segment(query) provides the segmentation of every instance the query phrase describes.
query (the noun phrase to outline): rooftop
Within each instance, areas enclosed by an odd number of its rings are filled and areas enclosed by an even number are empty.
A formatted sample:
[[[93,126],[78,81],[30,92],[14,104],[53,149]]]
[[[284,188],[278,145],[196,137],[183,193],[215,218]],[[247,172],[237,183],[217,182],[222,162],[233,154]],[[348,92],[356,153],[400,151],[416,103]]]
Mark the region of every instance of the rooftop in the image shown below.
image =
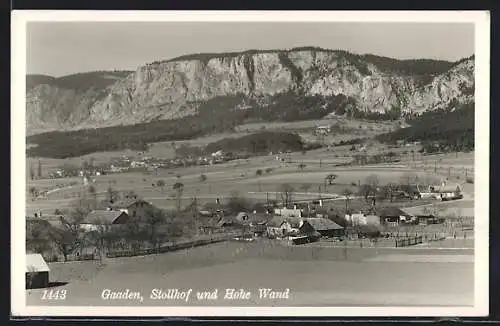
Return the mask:
[[[269,221],[268,225],[272,227],[278,227],[285,222],[291,223],[290,224],[291,226],[295,228],[298,228],[302,219],[297,217],[287,217],[279,216],[275,216]]]
[[[99,210],[95,210],[93,211],[92,211],[87,215],[86,222],[90,223],[94,223],[111,224],[121,215],[127,213],[120,211]]]
[[[49,272],[50,270],[47,264],[41,254],[26,254],[26,271],[27,273],[32,272]]]
[[[343,227],[332,221],[328,219],[324,218],[309,218],[305,220],[317,231],[326,230],[339,229],[343,229]]]

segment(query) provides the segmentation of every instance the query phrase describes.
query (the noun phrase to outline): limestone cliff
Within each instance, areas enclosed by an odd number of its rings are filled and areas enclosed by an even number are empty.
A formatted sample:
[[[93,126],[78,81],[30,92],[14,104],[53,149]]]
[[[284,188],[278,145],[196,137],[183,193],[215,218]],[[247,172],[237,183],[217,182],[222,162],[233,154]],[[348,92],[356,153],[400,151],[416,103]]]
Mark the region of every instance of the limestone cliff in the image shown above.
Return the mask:
[[[459,103],[469,101],[473,98],[474,82],[474,58],[470,57],[455,63],[429,60],[413,60],[403,61],[369,55],[357,55],[344,51],[336,51],[314,48],[302,48],[289,50],[249,51],[240,53],[202,54],[191,55],[141,66],[136,71],[119,75],[101,72],[93,77],[102,79],[107,76],[106,82],[91,86],[79,87],[72,84],[49,82],[42,78],[40,83],[32,82],[27,90],[27,121],[28,133],[58,129],[75,129],[137,123],[161,119],[172,119],[195,114],[202,103],[217,97],[240,95],[265,102],[267,98],[280,93],[291,91],[298,94],[326,96],[342,94],[355,100],[358,110],[383,112],[397,106],[404,112],[418,112],[443,107],[454,101]]]

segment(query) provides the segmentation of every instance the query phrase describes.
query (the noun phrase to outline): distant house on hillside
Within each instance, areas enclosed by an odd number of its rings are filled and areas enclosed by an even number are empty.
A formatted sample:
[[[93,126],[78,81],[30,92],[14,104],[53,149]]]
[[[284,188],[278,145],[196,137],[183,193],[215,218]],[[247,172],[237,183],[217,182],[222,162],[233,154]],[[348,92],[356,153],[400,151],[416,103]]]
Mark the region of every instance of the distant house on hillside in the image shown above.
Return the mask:
[[[440,195],[441,200],[448,200],[457,199],[462,197],[462,190],[459,184],[455,185],[456,186],[444,184],[443,186],[438,189],[439,197]]]
[[[316,128],[314,132],[315,135],[325,135],[330,133],[331,131],[331,126],[327,125],[328,126],[320,126],[316,127]]]
[[[323,237],[340,237],[344,236],[344,228],[336,223],[328,219],[324,218],[306,218],[303,222],[299,229],[301,233],[307,234],[311,234],[315,231],[319,233]]]

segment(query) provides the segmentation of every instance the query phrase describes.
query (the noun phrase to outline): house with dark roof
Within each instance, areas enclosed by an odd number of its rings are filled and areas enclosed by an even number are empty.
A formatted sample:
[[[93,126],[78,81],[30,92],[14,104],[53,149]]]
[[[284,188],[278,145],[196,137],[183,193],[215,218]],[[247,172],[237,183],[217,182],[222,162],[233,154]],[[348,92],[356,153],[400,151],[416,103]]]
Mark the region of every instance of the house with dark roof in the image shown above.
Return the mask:
[[[290,234],[298,233],[303,220],[299,217],[294,217],[274,216],[267,224],[266,232],[270,236],[281,237]]]
[[[130,217],[125,211],[115,210],[94,210],[89,213],[86,217],[84,221],[80,224],[83,229],[87,231],[91,231],[96,230],[99,226],[110,225],[119,225],[124,224],[128,222]]]
[[[437,191],[441,200],[450,200],[462,198],[462,190],[460,186],[461,185],[456,184],[456,185],[443,184]]]
[[[317,232],[323,237],[340,237],[344,236],[344,228],[336,223],[329,219],[323,218],[306,218],[303,222],[300,228],[300,232],[304,234],[312,234],[313,232]]]
[[[152,204],[146,201],[141,199],[131,198],[127,198],[116,202],[108,206],[108,210],[122,211],[126,213],[131,217],[143,217],[146,210],[154,208]]]
[[[386,207],[378,211],[378,215],[380,218],[380,225],[396,226],[405,221],[410,220],[412,216],[399,208],[395,207]]]

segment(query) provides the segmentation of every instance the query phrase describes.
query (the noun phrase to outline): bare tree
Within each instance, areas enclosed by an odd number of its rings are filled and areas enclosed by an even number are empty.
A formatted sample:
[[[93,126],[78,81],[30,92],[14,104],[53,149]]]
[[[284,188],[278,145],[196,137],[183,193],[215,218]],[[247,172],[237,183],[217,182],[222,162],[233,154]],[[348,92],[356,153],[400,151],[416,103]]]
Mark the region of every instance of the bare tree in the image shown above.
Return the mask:
[[[379,182],[379,177],[375,174],[371,174],[366,178],[365,183],[369,185],[373,188],[377,188],[379,186],[380,180]]]
[[[298,165],[299,170],[303,171],[307,165],[302,162]]]
[[[279,188],[278,192],[280,193],[282,201],[285,206],[287,206],[292,203],[293,198],[293,194],[295,191],[293,187],[289,184],[287,183],[283,183]]]
[[[34,180],[35,176],[35,173],[34,168],[32,164],[30,164],[30,172],[29,170],[30,175],[30,179],[33,180]]]
[[[361,197],[362,195],[365,200],[368,200],[368,198],[372,192],[372,187],[368,184],[363,184],[359,186],[358,191],[358,193]]]
[[[176,182],[173,186],[173,190],[175,191],[176,195],[177,213],[180,213],[181,210],[182,196],[184,188],[184,184],[180,182]]]
[[[370,195],[372,199],[372,205],[375,205],[376,197],[377,193],[379,189],[379,179],[377,175],[375,174],[371,174],[366,178],[365,182],[369,187],[370,191]]]
[[[90,185],[88,188],[88,191],[91,196],[92,196],[93,200],[93,209],[96,209],[97,207],[97,191],[95,186],[94,185]]]
[[[38,197],[39,192],[37,188],[33,186],[34,187],[30,187],[29,190],[31,197],[33,201]]]
[[[119,195],[118,191],[114,190],[110,185],[107,189],[107,199],[110,204],[115,203],[118,199],[119,201]]]
[[[353,191],[351,189],[347,188],[346,188],[342,191],[342,195],[345,196],[345,213],[348,214],[349,210],[349,205],[352,194],[353,196]]]
[[[333,185],[335,178],[336,180],[338,176],[335,174],[329,174],[328,176],[327,174],[326,180],[327,180],[329,185]]]
[[[50,245],[48,237],[47,237],[50,225],[44,225],[46,221],[35,221],[26,224],[26,249],[38,253],[42,254],[49,249],[50,249]]]
[[[97,227],[88,234],[89,242],[94,245],[98,254],[99,260],[102,261],[102,258],[105,254],[106,249],[109,250],[111,246],[111,242],[116,235],[115,235],[113,231],[112,226],[108,221],[99,220],[95,220],[94,223]]]
[[[64,257],[64,261],[68,261],[68,255],[74,252],[81,247],[81,234],[80,223],[78,222],[79,218],[75,216],[68,220],[61,216],[59,221],[60,225],[55,226],[51,227],[49,233],[49,237],[53,242],[58,250]]]
[[[156,184],[159,188],[160,187],[162,193],[164,192],[164,188],[166,184],[165,185],[165,181],[160,179],[160,180],[157,181]]]
[[[129,219],[122,230],[122,235],[126,242],[131,248],[134,253],[141,248],[141,244],[146,240],[148,240],[149,236],[147,233],[136,218],[131,218],[133,219]]]
[[[157,248],[158,252],[159,252],[161,244],[162,236],[158,229],[160,225],[165,224],[166,218],[165,214],[162,210],[155,208],[150,208],[144,211],[145,221],[148,226],[149,239],[153,247]]]
[[[418,180],[418,178],[417,174],[409,172],[403,174],[400,179],[400,184],[405,186],[409,186],[410,185]]]
[[[393,203],[394,195],[397,189],[397,185],[391,182],[389,183],[383,187],[382,192],[383,198],[389,199],[391,203],[392,201]]]
[[[41,178],[42,176],[42,165],[40,160],[38,160],[37,174],[38,178]]]

